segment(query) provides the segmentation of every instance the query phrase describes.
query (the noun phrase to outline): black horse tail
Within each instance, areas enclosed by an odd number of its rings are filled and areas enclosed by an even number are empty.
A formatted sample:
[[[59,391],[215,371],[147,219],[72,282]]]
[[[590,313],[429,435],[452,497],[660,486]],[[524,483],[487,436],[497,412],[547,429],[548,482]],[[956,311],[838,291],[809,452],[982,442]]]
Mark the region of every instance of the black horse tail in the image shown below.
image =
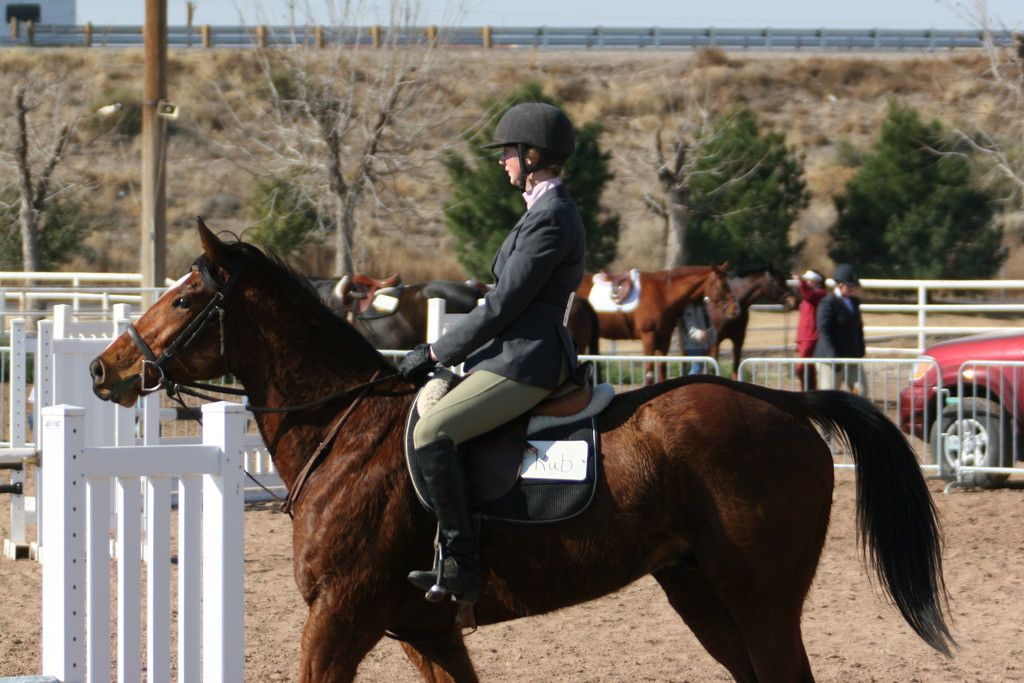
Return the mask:
[[[942,571],[942,536],[935,506],[913,450],[902,433],[884,413],[868,400],[843,391],[815,391],[802,394],[802,403],[812,420],[829,435],[843,439],[853,455],[857,471],[857,511],[860,547],[883,587],[907,622],[924,641],[949,658],[955,644],[944,619],[948,598]]]

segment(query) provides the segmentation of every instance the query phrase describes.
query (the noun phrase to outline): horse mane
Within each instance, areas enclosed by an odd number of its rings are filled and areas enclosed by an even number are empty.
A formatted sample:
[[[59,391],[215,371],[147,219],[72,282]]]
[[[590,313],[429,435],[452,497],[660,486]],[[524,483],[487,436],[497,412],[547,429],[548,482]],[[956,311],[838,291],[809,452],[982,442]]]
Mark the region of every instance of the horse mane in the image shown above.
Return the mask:
[[[757,273],[769,272],[774,274],[778,273],[770,263],[768,264],[764,264],[752,266],[748,266],[729,272],[727,277],[734,278],[742,278]]]
[[[325,303],[310,280],[298,272],[279,255],[271,250],[265,250],[235,237],[232,241],[223,241],[223,246],[234,255],[247,257],[253,265],[260,269],[269,280],[273,288],[292,292],[298,297],[327,325],[338,326],[340,334],[346,334],[354,339],[352,343],[362,345],[367,352],[380,356],[379,351],[345,319],[335,314]],[[219,288],[225,284],[214,272],[205,254],[197,258],[193,264],[207,287]]]

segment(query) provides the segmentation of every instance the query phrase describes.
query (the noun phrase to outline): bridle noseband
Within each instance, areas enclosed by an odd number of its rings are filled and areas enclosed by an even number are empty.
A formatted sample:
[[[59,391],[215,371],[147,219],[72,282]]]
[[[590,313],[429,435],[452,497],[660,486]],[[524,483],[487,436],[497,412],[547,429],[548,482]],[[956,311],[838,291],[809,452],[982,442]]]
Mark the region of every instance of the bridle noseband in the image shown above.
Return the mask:
[[[156,356],[150,347],[141,336],[134,324],[129,322],[126,332],[144,357],[139,375],[142,392],[149,392],[164,388],[172,397],[181,386],[166,376],[164,366],[180,352],[190,346],[198,337],[210,320],[216,315],[220,328],[221,356],[226,360],[224,340],[224,301],[237,284],[249,261],[248,257],[245,253],[232,271],[227,281],[213,296],[203,309],[162,352],[160,356]],[[146,386],[146,376],[147,368],[151,368],[157,376],[157,382],[151,386]],[[218,390],[236,393],[230,388],[217,387]]]

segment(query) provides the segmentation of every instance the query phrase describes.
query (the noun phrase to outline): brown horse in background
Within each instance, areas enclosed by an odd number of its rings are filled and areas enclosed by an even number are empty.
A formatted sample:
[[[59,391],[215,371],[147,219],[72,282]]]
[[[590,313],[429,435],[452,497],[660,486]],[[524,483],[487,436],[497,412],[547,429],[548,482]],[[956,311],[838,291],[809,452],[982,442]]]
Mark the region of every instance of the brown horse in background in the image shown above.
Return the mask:
[[[728,274],[728,283],[735,296],[739,314],[731,317],[724,315],[720,309],[709,307],[709,317],[716,332],[708,354],[717,360],[722,342],[727,339],[732,342],[732,378],[736,378],[742,355],[742,351],[750,315],[750,308],[754,303],[765,302],[782,305],[785,311],[795,310],[800,300],[799,295],[788,286],[786,275],[769,265],[745,268]]]
[[[686,266],[655,272],[639,271],[639,301],[631,312],[597,312],[601,337],[607,339],[639,339],[642,344],[643,354],[649,356],[663,356],[668,354],[673,332],[678,324],[683,308],[698,297],[706,297],[709,311],[714,311],[724,318],[735,317],[738,312],[736,300],[728,285],[726,264],[707,266]],[[655,378],[654,363],[646,363],[645,380],[648,384],[664,380],[664,368],[659,364]],[[592,274],[586,273],[577,292],[577,297],[588,297],[593,285]]]
[[[897,427],[869,401],[844,391],[785,392],[703,375],[618,394],[597,418],[600,445],[598,486],[588,509],[559,524],[505,524],[484,519],[481,524],[482,595],[474,610],[477,624],[486,625],[543,613],[603,596],[651,573],[670,603],[708,651],[738,681],[809,681],[814,678],[801,635],[801,612],[822,551],[832,503],[834,460],[819,432],[849,441],[858,470],[857,507],[861,544],[883,590],[919,636],[947,656],[953,643],[944,621],[940,534],[932,501],[914,453]],[[90,369],[96,396],[132,407],[141,393],[233,373],[243,385],[262,438],[290,492],[302,494],[292,501],[295,581],[309,609],[298,666],[300,683],[347,683],[354,679],[360,662],[385,634],[395,636],[427,682],[472,683],[478,679],[456,620],[458,608],[454,602],[430,603],[406,579],[407,572],[430,564],[437,520],[416,499],[403,456],[405,422],[415,391],[363,337],[324,306],[305,279],[249,244],[222,242],[199,222],[204,256],[129,329],[92,362]]]

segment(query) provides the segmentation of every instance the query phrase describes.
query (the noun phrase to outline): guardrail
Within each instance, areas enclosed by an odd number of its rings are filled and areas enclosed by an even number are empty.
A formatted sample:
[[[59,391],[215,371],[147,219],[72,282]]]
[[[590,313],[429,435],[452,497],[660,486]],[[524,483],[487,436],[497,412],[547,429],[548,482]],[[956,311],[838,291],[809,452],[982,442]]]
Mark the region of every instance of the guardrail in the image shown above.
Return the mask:
[[[886,51],[917,50],[931,51],[983,47],[988,39],[999,45],[1013,45],[1014,39],[1011,31],[987,32],[975,29],[922,29],[918,30],[677,27],[509,27],[505,26],[459,27],[417,26],[413,27],[275,26],[202,26],[168,26],[167,43],[171,48],[329,46],[436,45],[450,48],[627,50],[642,49],[696,49],[713,47],[730,50],[853,50]],[[62,25],[21,23],[11,20],[9,33],[0,36],[0,45],[143,47],[143,26]]]

